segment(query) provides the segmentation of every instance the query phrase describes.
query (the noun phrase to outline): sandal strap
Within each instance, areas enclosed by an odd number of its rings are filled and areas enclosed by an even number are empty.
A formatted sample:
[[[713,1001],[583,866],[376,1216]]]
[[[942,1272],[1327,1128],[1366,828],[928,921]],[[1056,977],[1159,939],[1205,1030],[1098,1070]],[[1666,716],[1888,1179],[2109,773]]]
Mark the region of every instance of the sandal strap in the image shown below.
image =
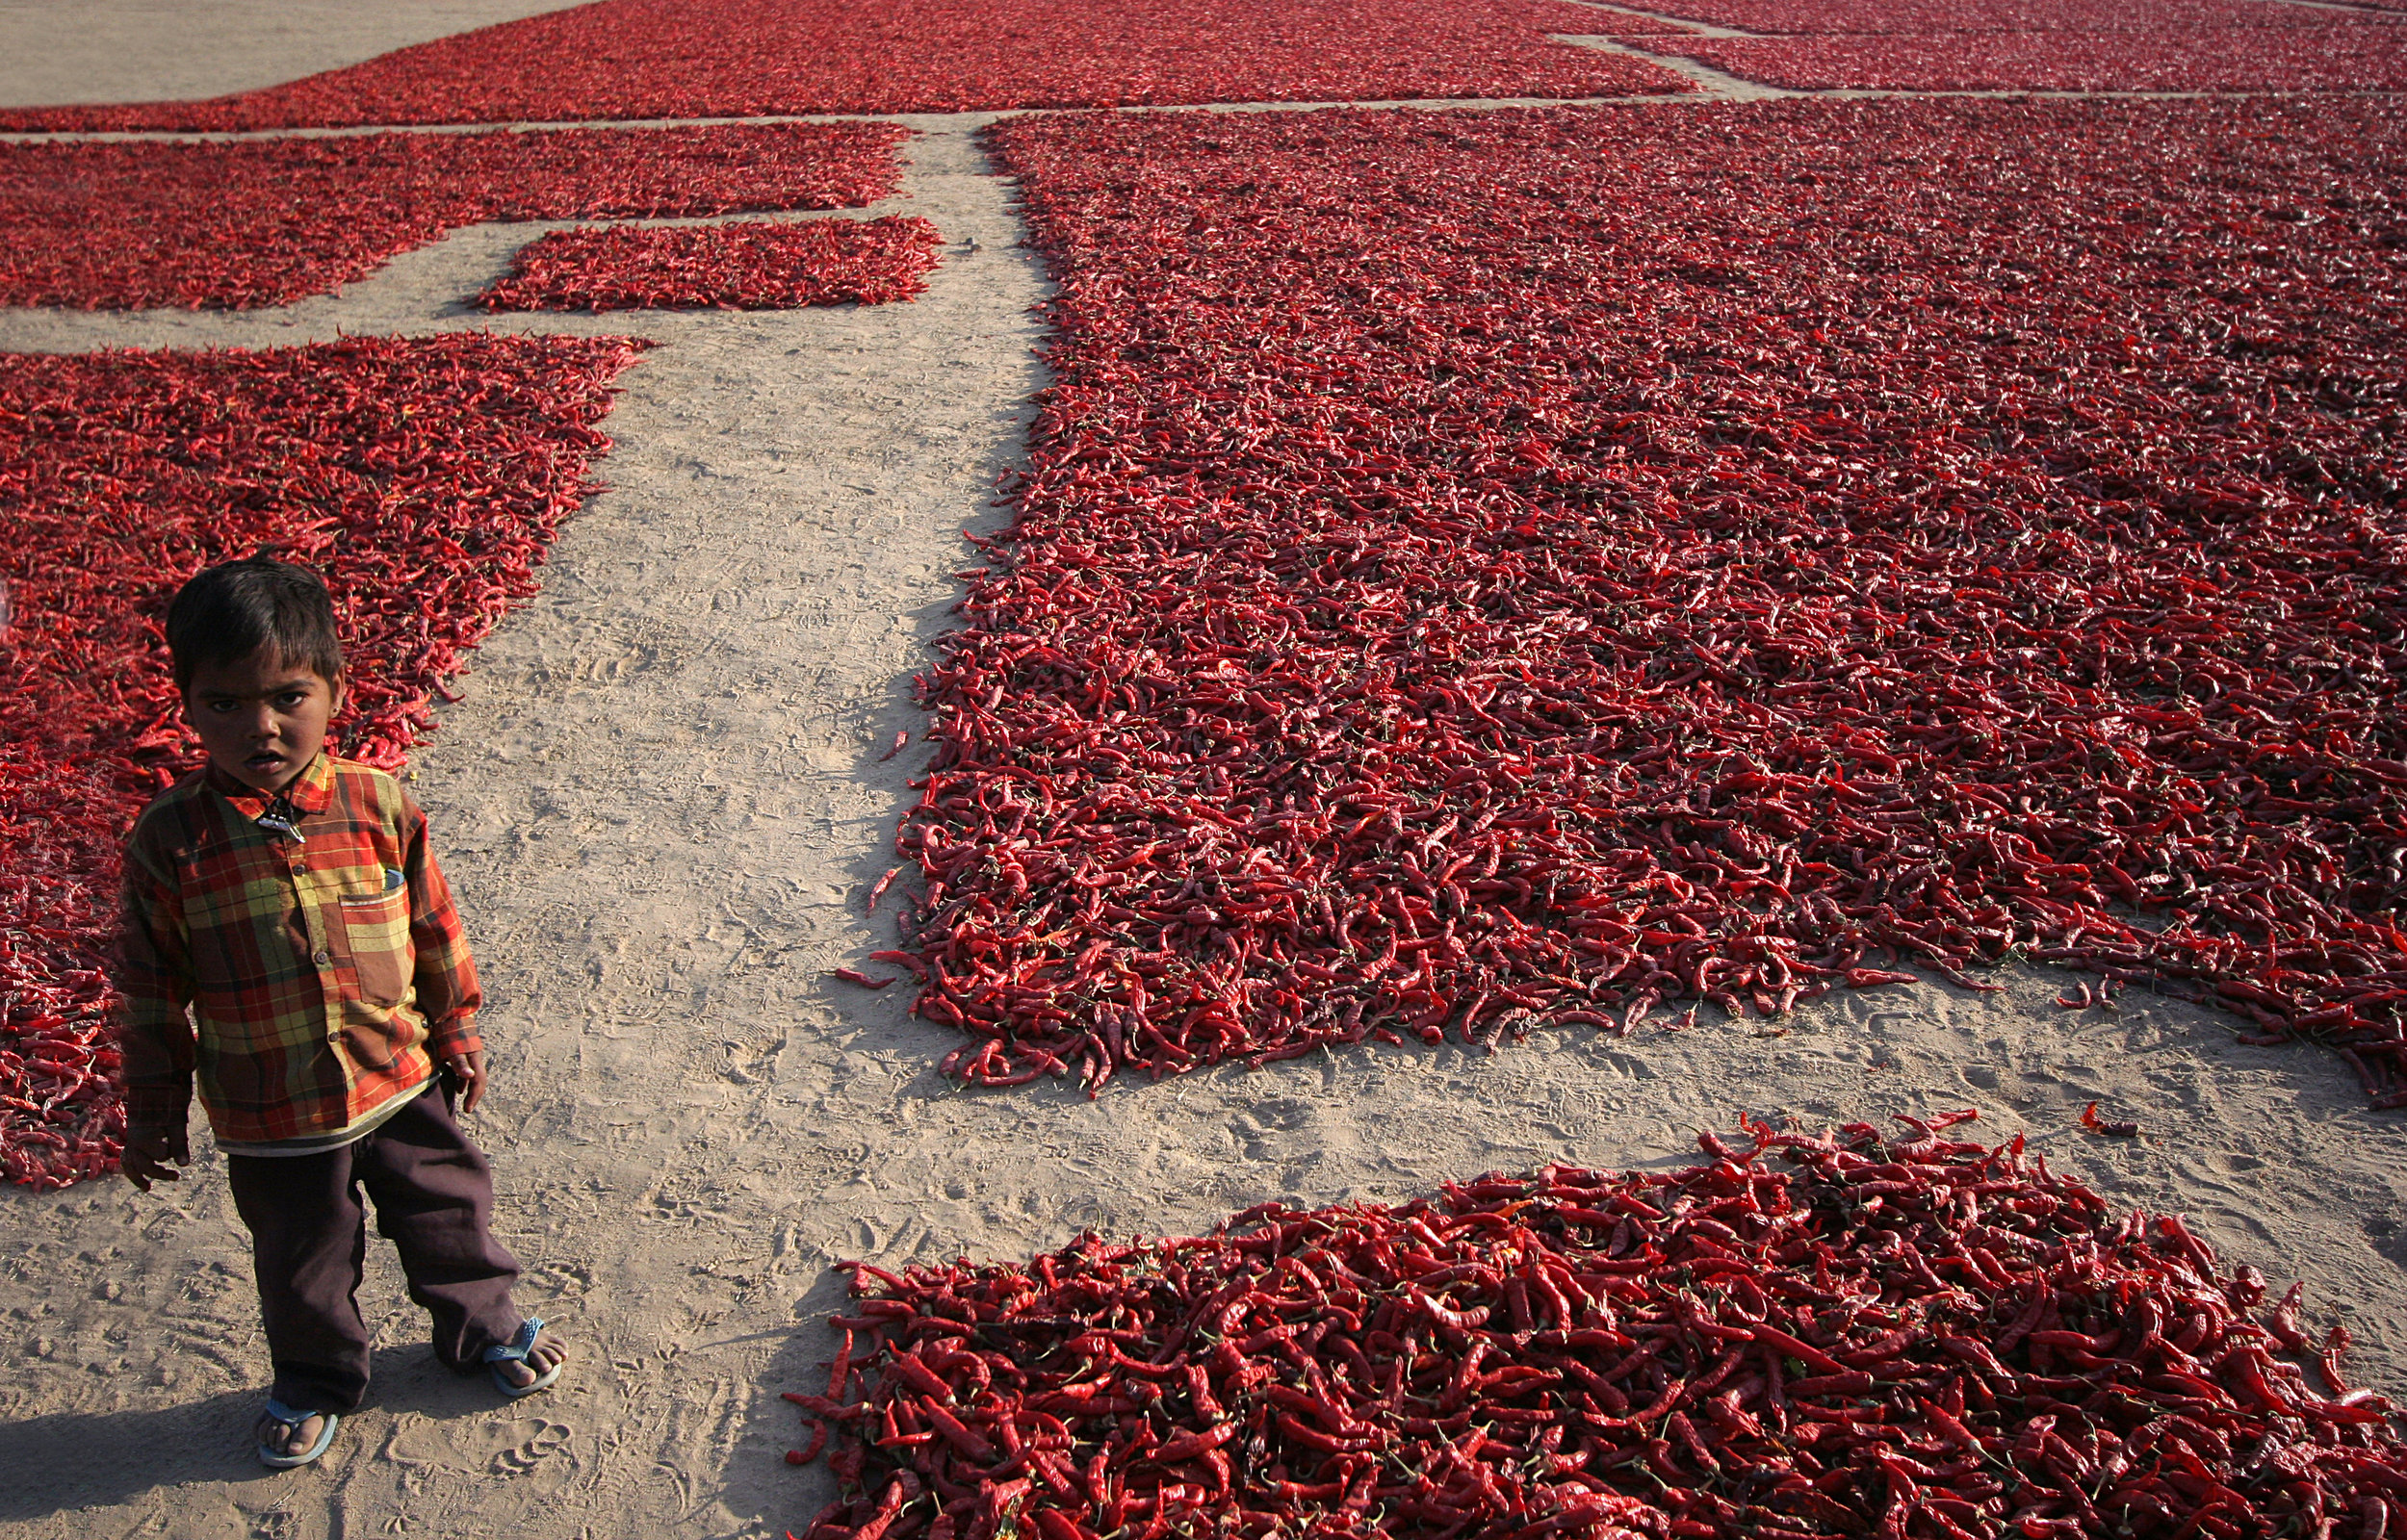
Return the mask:
[[[482,1352],[482,1361],[496,1364],[507,1361],[526,1362],[544,1324],[540,1319],[527,1318],[508,1343],[489,1346]]]
[[[325,1415],[314,1409],[295,1409],[271,1397],[265,1404],[265,1414],[269,1420],[288,1428],[295,1427],[311,1418]]]

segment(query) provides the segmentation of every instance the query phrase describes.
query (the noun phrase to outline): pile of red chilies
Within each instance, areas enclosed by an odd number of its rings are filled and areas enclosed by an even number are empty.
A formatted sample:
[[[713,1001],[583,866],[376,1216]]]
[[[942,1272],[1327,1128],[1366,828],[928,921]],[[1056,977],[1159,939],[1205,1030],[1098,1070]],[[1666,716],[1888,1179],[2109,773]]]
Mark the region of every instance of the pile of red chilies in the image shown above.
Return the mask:
[[[992,132],[1063,287],[1019,514],[922,684],[940,751],[900,840],[928,882],[907,952],[923,1013],[973,1036],[945,1068],[977,1084],[1276,1059],[1400,1032],[1490,1043],[1541,1021],[1630,1030],[1668,999],[1770,1015],[1839,986],[1908,981],[1902,962],[1980,988],[1967,969],[2022,955],[2144,985],[2339,1045],[2385,1102],[2407,1100],[2407,939],[2394,924],[2407,845],[2407,578],[2399,375],[2407,125],[2384,104],[1889,102],[1535,112],[1069,116],[1010,121]]]
[[[693,226],[584,228],[550,233],[517,252],[508,273],[474,301],[487,311],[609,311],[651,308],[771,310],[852,302],[875,304],[911,300],[924,291],[944,238],[923,218],[891,216],[868,220],[829,218],[793,222],[743,222]]]
[[[2026,90],[2082,91],[2396,90],[2407,87],[2407,26],[2337,11],[2251,4],[2249,13],[2294,13],[2312,19],[2291,25],[2173,26],[2141,32],[2051,30],[1983,33],[1945,31],[1900,35],[1648,40],[1650,50],[1688,57],[1732,75],[1790,90],[1872,89],[1928,91]]]
[[[1752,1145],[1701,1138],[1712,1162],[1679,1171],[1617,1175],[1563,1167],[1447,1186],[1439,1198],[1300,1213],[1266,1203],[1202,1239],[1112,1245],[1089,1236],[1034,1263],[853,1270],[854,1307],[824,1395],[788,1394],[815,1426],[796,1463],[827,1445],[840,1494],[802,1540],[1161,1540],[1165,1536],[1378,1535],[1765,1540],[1862,1535],[1919,1540],[2306,1535],[2379,1540],[2407,1504],[2407,1457],[2380,1398],[2342,1382],[2339,1327],[2317,1348],[2299,1324],[2297,1287],[2267,1310],[2256,1269],[2226,1277],[2179,1218],[2111,1217],[2104,1199],[2022,1153],[1942,1138],[1966,1113],[1921,1122],[1893,1142],[1862,1123],[1815,1139],[1751,1124]]]
[[[336,728],[343,752],[389,767],[434,726],[427,704],[501,615],[535,592],[534,572],[559,522],[594,489],[587,471],[609,443],[595,427],[637,346],[624,341],[453,335],[417,340],[367,339],[286,350],[0,357],[0,554],[11,618],[0,633],[0,1176],[42,1189],[111,1169],[122,1126],[106,984],[120,845],[141,804],[194,763],[159,628],[167,598],[197,568],[267,546],[325,575],[341,611],[352,677],[349,706]]]
[[[1889,35],[1893,34],[2103,32],[2143,34],[2256,27],[2326,27],[2335,19],[2332,13],[2294,6],[2267,6],[2245,0],[1679,0],[1676,10],[1667,13],[1708,24],[1757,33],[1787,35]]]
[[[831,113],[877,114],[1146,104],[1659,94],[1694,90],[1684,78],[1650,63],[1550,41],[1549,34],[1680,30],[1558,0],[605,0],[438,39],[299,81],[212,101],[0,110],[0,131],[249,130],[310,126],[538,121]]]
[[[337,291],[401,252],[438,240],[449,229],[489,220],[689,217],[738,212],[861,206],[891,193],[898,184],[897,147],[908,132],[892,124],[851,123],[390,135],[198,142],[0,143],[0,304],[85,308],[254,308]]]

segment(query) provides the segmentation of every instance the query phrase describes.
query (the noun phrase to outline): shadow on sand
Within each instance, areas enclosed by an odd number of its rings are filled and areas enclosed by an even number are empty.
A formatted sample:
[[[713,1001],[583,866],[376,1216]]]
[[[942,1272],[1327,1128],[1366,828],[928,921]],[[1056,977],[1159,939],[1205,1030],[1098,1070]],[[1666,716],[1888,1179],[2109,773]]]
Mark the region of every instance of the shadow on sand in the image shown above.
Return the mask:
[[[242,1389],[173,1406],[112,1412],[50,1414],[0,1424],[0,1522],[34,1520],[72,1508],[121,1502],[152,1490],[188,1484],[237,1481],[272,1476],[253,1458],[251,1435],[263,1392]]]
[[[254,1434],[267,1390],[257,1385],[173,1405],[107,1412],[54,1413],[0,1424],[0,1524],[47,1517],[65,1510],[127,1502],[152,1491],[200,1485],[242,1486],[285,1476],[257,1462]],[[374,1353],[368,1407],[388,1411],[413,1411],[442,1420],[491,1412],[496,1398],[481,1376],[456,1374],[439,1364],[424,1346],[380,1348]],[[343,1446],[359,1434],[346,1426],[327,1459],[339,1465],[351,1452]]]

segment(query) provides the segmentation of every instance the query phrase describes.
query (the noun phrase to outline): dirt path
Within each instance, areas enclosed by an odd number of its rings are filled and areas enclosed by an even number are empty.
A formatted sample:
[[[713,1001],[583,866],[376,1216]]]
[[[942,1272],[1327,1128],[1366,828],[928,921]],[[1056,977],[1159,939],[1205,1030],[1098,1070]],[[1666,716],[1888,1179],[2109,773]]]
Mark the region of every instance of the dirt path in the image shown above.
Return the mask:
[[[202,98],[269,86],[452,34],[581,4],[582,0],[0,0],[0,107]]]
[[[246,1434],[267,1377],[243,1243],[212,1155],[162,1200],[110,1183],[45,1196],[5,1193],[13,1246],[0,1262],[0,1536],[777,1535],[816,1508],[825,1476],[780,1462],[796,1422],[776,1392],[815,1383],[832,1258],[925,1261],[1051,1247],[1078,1231],[1188,1232],[1253,1201],[1403,1197],[1449,1177],[1565,1157],[1603,1167],[1685,1163],[1698,1126],[1729,1127],[1741,1109],[1827,1121],[1968,1104],[2125,1202],[2187,1211],[2213,1241],[2278,1276],[2307,1276],[2316,1317],[2345,1316],[2374,1384],[2407,1385],[2407,1200],[2396,1119],[2366,1113],[2348,1072],[2327,1054],[2237,1047],[2226,1019],[2141,999],[2113,1015],[2056,1009],[2057,979],[2032,969],[2002,996],[1886,988],[1803,1010],[1779,1037],[1714,1025],[1609,1042],[1587,1031],[1544,1035],[1502,1053],[1386,1048],[1115,1089],[1092,1105],[1060,1088],[953,1095],[931,1068],[955,1039],[906,1016],[904,989],[872,996],[823,977],[891,939],[890,922],[861,917],[919,753],[875,761],[897,728],[918,728],[906,682],[946,617],[992,477],[1020,451],[1042,284],[965,118],[926,119],[898,210],[931,217],[955,244],[920,302],[864,310],[490,322],[457,309],[528,230],[480,226],[404,258],[345,295],[246,316],[0,314],[0,347],[254,345],[491,324],[646,334],[663,343],[628,375],[601,496],[564,532],[537,601],[482,649],[417,773],[486,970],[499,1085],[480,1128],[500,1166],[505,1236],[531,1266],[526,1303],[561,1322],[582,1355],[560,1391],[510,1408],[431,1365],[395,1270],[378,1251],[363,1301],[379,1327],[378,1385],[324,1467],[272,1476],[251,1462]],[[2088,1141],[2072,1120],[2097,1095],[2150,1131],[2139,1142]]]

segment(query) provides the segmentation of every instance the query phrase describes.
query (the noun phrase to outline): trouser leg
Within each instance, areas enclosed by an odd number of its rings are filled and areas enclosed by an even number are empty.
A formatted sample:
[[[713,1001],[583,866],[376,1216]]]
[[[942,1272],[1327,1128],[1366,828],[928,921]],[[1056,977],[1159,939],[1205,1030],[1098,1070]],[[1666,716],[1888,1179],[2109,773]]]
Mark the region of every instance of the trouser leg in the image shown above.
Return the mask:
[[[347,1148],[293,1159],[227,1156],[229,1183],[238,1212],[251,1235],[264,1328],[273,1364],[272,1398],[298,1409],[346,1414],[359,1406],[369,1381],[370,1337],[356,1301],[364,1259],[365,1221]]]
[[[432,1343],[438,1357],[456,1370],[475,1366],[487,1346],[508,1341],[522,1321],[509,1296],[520,1265],[490,1234],[493,1195],[489,1163],[453,1119],[445,1089],[437,1088],[420,1095],[354,1147],[358,1177],[375,1202],[379,1232],[397,1245],[411,1297],[432,1317]]]

